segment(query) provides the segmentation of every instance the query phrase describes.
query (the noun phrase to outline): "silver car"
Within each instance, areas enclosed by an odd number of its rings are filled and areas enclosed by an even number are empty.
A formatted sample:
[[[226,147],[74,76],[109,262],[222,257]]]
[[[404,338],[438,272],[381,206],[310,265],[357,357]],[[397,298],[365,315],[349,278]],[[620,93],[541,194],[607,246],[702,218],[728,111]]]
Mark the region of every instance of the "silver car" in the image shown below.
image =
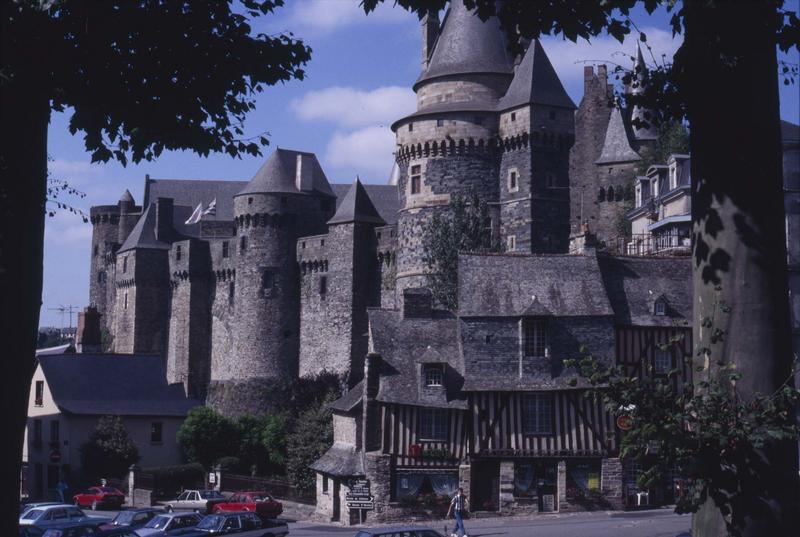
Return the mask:
[[[136,533],[141,537],[161,537],[174,530],[185,528],[193,528],[201,521],[203,517],[195,513],[166,513],[157,515],[152,519],[143,527],[136,530]]]
[[[21,514],[19,518],[19,526],[30,525],[45,528],[81,522],[96,522],[99,524],[108,520],[107,518],[93,517],[88,516],[79,508],[72,505],[64,504],[51,505],[35,507],[28,509]]]
[[[163,505],[166,512],[171,512],[174,510],[191,510],[200,513],[210,513],[212,509],[213,504],[225,501],[225,497],[220,492],[213,490],[187,490],[182,493],[174,500],[159,503]]]

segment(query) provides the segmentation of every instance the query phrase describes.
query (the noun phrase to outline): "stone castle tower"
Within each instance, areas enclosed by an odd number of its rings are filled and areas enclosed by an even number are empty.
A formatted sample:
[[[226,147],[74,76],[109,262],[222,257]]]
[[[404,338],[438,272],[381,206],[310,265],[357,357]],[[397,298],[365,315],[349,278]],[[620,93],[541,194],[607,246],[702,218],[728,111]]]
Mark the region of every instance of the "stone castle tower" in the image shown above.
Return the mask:
[[[432,14],[422,21],[423,49],[421,74],[414,85],[418,110],[391,125],[398,142],[390,184],[330,183],[313,153],[278,148],[249,181],[217,181],[146,179],[141,207],[127,191],[117,204],[91,208],[93,227],[90,302],[97,307],[116,353],[159,353],[166,359],[168,380],[226,413],[259,412],[270,407],[268,386],[325,371],[341,375],[351,387],[360,381],[369,338],[367,308],[400,308],[407,289],[426,285],[421,233],[434,214],[447,211],[453,196],[475,191],[492,209],[492,229],[507,251],[526,253],[566,253],[570,235],[586,220],[599,231],[610,228],[611,201],[599,201],[598,192],[623,192],[642,143],[631,130],[627,113],[609,107],[611,92],[605,68],[586,70],[585,94],[577,113],[540,43],[534,40],[518,58],[510,56],[497,20],[482,21],[455,0],[441,22]]]

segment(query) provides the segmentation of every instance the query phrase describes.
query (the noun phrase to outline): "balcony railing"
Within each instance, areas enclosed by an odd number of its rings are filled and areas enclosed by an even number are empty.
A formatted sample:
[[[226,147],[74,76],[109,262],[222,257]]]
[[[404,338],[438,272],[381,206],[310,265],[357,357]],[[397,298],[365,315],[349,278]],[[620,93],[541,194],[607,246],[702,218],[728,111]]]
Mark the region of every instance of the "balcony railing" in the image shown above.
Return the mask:
[[[635,234],[630,237],[618,238],[616,248],[618,254],[622,255],[645,256],[669,256],[690,255],[691,251],[691,238],[687,236],[683,236],[677,233],[668,233],[656,235],[652,234]]]

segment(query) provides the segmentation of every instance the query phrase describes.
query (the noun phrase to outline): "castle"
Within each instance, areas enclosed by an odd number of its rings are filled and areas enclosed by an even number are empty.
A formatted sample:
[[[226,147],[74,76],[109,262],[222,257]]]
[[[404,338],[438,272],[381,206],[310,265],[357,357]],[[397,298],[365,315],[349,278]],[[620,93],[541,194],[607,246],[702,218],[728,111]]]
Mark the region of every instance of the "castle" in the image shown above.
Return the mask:
[[[402,307],[404,292],[426,284],[421,233],[434,214],[448,210],[452,197],[474,191],[492,207],[492,231],[508,253],[533,254],[568,253],[571,239],[583,237],[587,225],[601,243],[614,241],[622,202],[632,199],[636,164],[656,137],[651,130],[634,128],[629,118],[642,110],[625,111],[611,105],[613,91],[605,66],[584,68],[584,96],[578,108],[568,96],[539,41],[533,41],[519,58],[509,53],[497,20],[482,21],[455,0],[441,22],[432,14],[422,20],[422,71],[414,86],[418,110],[391,125],[397,141],[394,166],[388,185],[331,184],[313,153],[276,148],[250,181],[207,181],[146,178],[141,206],[127,190],[116,204],[92,207],[90,303],[98,308],[112,349],[116,353],[158,353],[165,357],[168,382],[184,384],[186,392],[227,413],[257,411],[269,405],[260,388],[269,383],[327,371],[345,375],[351,388],[362,379],[369,342],[368,308],[394,309]]]

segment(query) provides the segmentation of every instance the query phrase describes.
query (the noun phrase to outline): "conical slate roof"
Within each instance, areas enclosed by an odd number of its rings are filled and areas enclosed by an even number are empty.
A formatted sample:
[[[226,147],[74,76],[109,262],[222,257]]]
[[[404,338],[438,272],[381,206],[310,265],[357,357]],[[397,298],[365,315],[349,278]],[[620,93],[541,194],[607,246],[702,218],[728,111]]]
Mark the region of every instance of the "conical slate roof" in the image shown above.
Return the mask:
[[[132,195],[128,189],[127,188],[121,197],[120,196],[119,202],[124,202],[135,203],[134,199]]]
[[[637,140],[654,140],[658,139],[658,133],[653,121],[652,114],[650,118],[645,118],[645,109],[639,106],[634,106],[631,117],[632,120],[636,119],[643,122],[648,123],[648,127],[637,127],[632,121],[631,125],[634,136]],[[634,64],[634,75],[636,79],[635,87],[631,89],[631,94],[641,94],[644,90],[643,86],[644,82],[644,72],[648,69],[644,61],[640,44],[637,40],[637,47],[636,56]]]
[[[500,101],[498,109],[505,110],[532,103],[542,105],[576,108],[575,104],[568,95],[539,41],[535,40],[528,48],[505,95]]]
[[[597,164],[603,164],[618,163],[638,161],[642,158],[635,152],[631,146],[621,113],[619,107],[615,106],[612,110],[610,119],[608,124],[603,148],[600,157],[594,162]]]
[[[357,222],[383,225],[387,224],[380,216],[359,179],[357,178],[339,206],[334,216],[328,222],[328,224],[340,224]]]
[[[462,0],[451,0],[450,7],[443,21],[441,33],[434,46],[427,69],[420,75],[417,84],[427,80],[443,76],[473,73],[488,73],[511,74],[513,69],[513,59],[507,48],[506,42],[498,20],[494,17],[484,22],[474,12],[467,9]]]
[[[278,148],[272,154],[257,172],[244,189],[236,195],[260,193],[296,193],[313,191],[333,196],[333,192],[323,171],[315,155],[310,153]],[[301,173],[308,178],[307,188],[298,188],[297,178]],[[310,170],[298,170],[298,166],[309,166]]]
[[[156,227],[156,213],[155,204],[152,204],[146,208],[131,232],[120,247],[118,253],[134,249],[147,249],[170,250],[170,243],[159,241],[156,237],[155,229]]]

